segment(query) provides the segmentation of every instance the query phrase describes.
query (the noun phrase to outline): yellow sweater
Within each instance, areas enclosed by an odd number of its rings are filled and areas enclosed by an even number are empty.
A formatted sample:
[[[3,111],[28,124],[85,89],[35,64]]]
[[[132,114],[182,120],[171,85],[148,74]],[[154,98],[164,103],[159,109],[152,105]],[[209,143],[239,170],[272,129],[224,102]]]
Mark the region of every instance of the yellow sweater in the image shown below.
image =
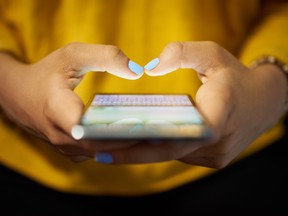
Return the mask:
[[[0,0],[0,50],[6,50],[16,55],[27,63],[38,61],[54,50],[70,42],[79,41],[79,42],[116,45],[121,49],[134,61],[143,65],[158,55],[166,44],[173,41],[184,41],[211,40],[220,44],[242,60],[246,65],[255,58],[263,54],[270,54],[288,62],[288,4],[282,2],[280,6],[273,0],[265,12],[260,12],[261,7],[260,0],[134,0],[40,0]],[[216,170],[197,166],[193,166],[174,161],[142,165],[104,165],[98,164],[91,160],[77,165],[58,153],[48,144],[8,123],[0,113],[0,162],[5,165],[47,186],[63,191],[87,194],[137,195],[153,193],[170,189],[191,181],[197,180],[214,172]],[[200,84],[194,71],[190,70],[180,70],[162,77],[149,77],[144,75],[141,79],[134,81],[122,79],[106,73],[89,73],[75,90],[85,102],[94,91],[100,92],[165,93],[176,93],[187,92],[194,96]],[[258,139],[236,159],[240,159],[262,148],[281,136],[284,128],[279,124]]]

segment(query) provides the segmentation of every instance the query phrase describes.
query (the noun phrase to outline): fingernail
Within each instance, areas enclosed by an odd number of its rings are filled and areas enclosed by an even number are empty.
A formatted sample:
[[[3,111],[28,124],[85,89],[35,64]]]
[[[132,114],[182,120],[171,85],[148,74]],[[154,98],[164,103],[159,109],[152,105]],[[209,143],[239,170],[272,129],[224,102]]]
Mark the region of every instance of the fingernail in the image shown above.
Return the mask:
[[[156,58],[152,60],[143,67],[147,70],[151,70],[155,68],[159,63],[160,62],[159,59],[160,58]]]
[[[96,154],[95,158],[96,162],[100,163],[109,164],[113,163],[113,158],[111,154],[104,152]]]
[[[142,67],[136,63],[131,60],[130,60],[128,64],[129,69],[133,72],[139,75],[142,74],[143,70],[144,70],[143,67]]]

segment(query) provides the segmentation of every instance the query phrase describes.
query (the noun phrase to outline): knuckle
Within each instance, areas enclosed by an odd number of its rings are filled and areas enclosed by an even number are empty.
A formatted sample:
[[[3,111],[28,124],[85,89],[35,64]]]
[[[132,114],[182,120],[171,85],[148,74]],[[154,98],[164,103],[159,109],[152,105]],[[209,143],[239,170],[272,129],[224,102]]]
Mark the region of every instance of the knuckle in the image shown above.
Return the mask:
[[[166,55],[166,57],[174,59],[175,63],[176,62],[174,66],[176,68],[174,68],[175,70],[180,67],[182,67],[183,63],[182,63],[184,55],[185,55],[184,52],[185,52],[184,47],[185,47],[183,42],[181,42],[175,41],[177,42],[172,42],[167,45],[164,49],[162,54]]]
[[[122,54],[122,52],[117,46],[111,45],[107,45],[105,48],[105,56],[106,58],[110,58],[114,59],[120,55]]]
[[[63,47],[61,49],[61,57],[67,59],[73,58],[75,55],[75,53],[79,52],[80,49],[79,49],[83,44],[84,43],[76,42],[72,42],[70,43],[69,43]]]
[[[122,51],[116,46],[112,45],[106,45],[104,49],[104,58],[103,67],[107,69],[105,70],[110,70],[113,62],[117,61],[118,58],[124,55]]]
[[[221,48],[221,46],[217,43],[213,41],[206,41],[204,42],[203,42],[206,46],[211,48],[216,49]]]
[[[62,48],[63,52],[65,52],[70,53],[78,50],[79,48],[83,43],[79,42],[72,42],[67,44]]]
[[[212,156],[214,157],[206,158],[206,159],[209,163],[209,167],[216,169],[222,169],[226,167],[229,163],[229,161],[225,158],[217,156]]]
[[[226,58],[227,53],[226,53],[224,48],[217,43],[213,41],[208,41],[204,42],[204,43],[211,56],[213,56],[218,63],[224,63]]]
[[[226,167],[226,165],[227,167],[229,163],[228,160],[225,160],[221,159],[223,160],[218,160],[214,163],[214,167],[217,169],[222,169]]]
[[[211,165],[211,167],[218,169],[221,169],[227,166],[230,162],[229,157],[230,159],[230,149],[226,148],[221,148],[223,149],[217,149],[217,152],[212,155],[214,156],[212,156],[208,159]]]
[[[222,53],[224,49],[217,43],[213,41],[207,41],[203,42],[204,46],[206,46],[207,48],[207,50],[211,51],[209,52],[213,51],[212,52],[217,54],[219,53]]]
[[[67,145],[67,142],[62,138],[55,133],[55,134],[48,136],[49,140],[52,144],[58,148],[60,148],[64,150],[66,145]]]
[[[175,42],[171,42],[164,48],[172,52],[177,52],[182,53],[183,47],[183,42],[178,42],[179,41]]]

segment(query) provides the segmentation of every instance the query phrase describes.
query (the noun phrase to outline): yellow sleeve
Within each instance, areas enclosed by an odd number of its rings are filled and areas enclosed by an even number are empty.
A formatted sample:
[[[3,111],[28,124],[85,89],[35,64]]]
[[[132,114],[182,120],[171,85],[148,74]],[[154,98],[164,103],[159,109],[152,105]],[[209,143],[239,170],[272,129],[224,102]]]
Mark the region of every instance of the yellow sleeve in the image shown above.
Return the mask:
[[[263,5],[263,11],[260,13],[262,14],[251,34],[244,45],[240,55],[240,59],[244,64],[249,65],[256,59],[264,55],[271,55],[288,64],[288,1],[275,0],[277,1],[266,1],[266,5]]]
[[[17,43],[17,37],[14,31],[16,30],[14,29],[13,28],[13,24],[9,22],[6,18],[6,5],[5,1],[0,0],[0,51],[6,51],[14,54],[15,55],[19,56],[20,50],[20,49]]]

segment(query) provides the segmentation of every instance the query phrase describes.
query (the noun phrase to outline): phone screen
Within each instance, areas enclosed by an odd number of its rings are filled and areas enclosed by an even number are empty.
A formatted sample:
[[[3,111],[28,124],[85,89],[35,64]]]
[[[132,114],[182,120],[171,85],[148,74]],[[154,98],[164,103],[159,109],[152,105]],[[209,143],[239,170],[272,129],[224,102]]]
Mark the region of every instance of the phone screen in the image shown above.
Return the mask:
[[[73,137],[77,139],[85,138],[102,138],[107,139],[111,138],[116,139],[120,139],[124,138],[128,139],[135,138],[143,139],[148,138],[164,138],[168,139],[175,138],[207,138],[209,134],[203,118],[194,105],[193,101],[189,95],[185,94],[95,94],[87,105],[86,109],[79,125],[73,128],[72,133]]]

